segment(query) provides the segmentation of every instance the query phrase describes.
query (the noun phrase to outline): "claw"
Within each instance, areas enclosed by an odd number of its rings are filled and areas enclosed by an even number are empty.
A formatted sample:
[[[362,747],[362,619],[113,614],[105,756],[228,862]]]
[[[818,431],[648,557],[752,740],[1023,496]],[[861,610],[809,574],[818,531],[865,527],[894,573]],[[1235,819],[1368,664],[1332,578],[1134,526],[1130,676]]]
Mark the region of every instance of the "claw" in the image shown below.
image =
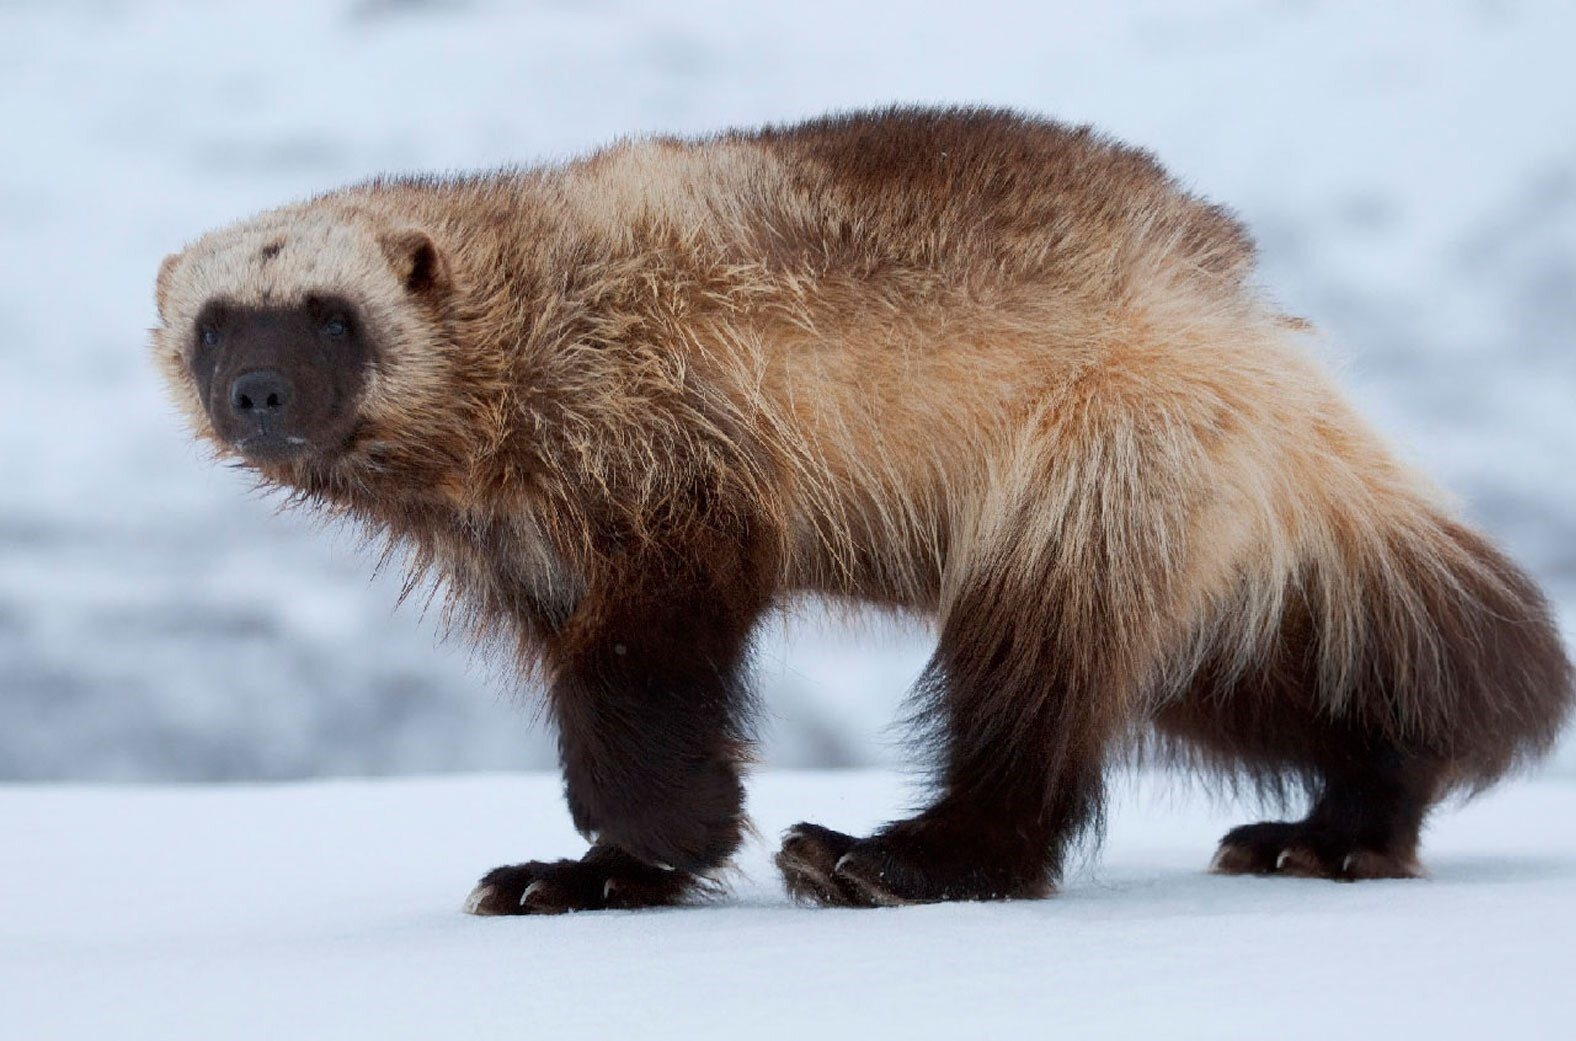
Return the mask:
[[[494,891],[492,886],[477,886],[469,895],[464,904],[463,911],[468,914],[479,914],[481,905]]]
[[[537,892],[544,887],[544,880],[539,879],[530,883],[524,890],[519,900],[519,905],[524,906],[533,894]]]

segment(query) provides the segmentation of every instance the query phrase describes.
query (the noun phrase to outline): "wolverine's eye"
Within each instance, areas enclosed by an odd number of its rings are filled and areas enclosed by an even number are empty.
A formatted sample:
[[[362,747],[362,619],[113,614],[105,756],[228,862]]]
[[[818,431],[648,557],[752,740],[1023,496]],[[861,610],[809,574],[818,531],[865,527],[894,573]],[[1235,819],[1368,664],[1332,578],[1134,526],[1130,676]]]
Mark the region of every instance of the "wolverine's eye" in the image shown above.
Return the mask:
[[[322,333],[330,339],[341,339],[348,334],[349,329],[348,324],[344,319],[335,317],[325,322],[322,327]]]
[[[219,331],[213,325],[203,325],[200,330],[200,341],[204,346],[211,347],[218,345],[220,337]]]

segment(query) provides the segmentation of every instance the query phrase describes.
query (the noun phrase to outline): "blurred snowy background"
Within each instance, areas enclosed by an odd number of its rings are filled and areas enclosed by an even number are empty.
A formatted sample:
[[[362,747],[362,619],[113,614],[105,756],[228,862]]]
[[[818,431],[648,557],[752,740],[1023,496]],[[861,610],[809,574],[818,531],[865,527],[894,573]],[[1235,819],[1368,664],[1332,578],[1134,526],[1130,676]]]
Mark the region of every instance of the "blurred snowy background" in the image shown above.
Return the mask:
[[[1360,404],[1548,586],[1572,633],[1576,585],[1576,8],[1562,2],[1318,3],[927,4],[586,2],[276,0],[265,4],[98,0],[5,0],[0,14],[0,779],[233,779],[548,766],[552,742],[506,685],[459,646],[436,646],[436,620],[395,604],[394,576],[369,580],[371,560],[349,537],[273,511],[240,474],[208,466],[180,430],[145,355],[158,260],[210,226],[375,172],[461,169],[568,156],[625,133],[702,131],[896,100],[1003,103],[1097,125],[1152,149],[1184,180],[1242,213],[1263,243],[1264,280],[1287,307],[1323,325]],[[849,765],[900,760],[886,728],[927,651],[923,633],[888,627],[852,634],[808,612],[768,633],[758,674],[767,705],[765,761],[781,765]],[[1554,769],[1576,771],[1570,742]]]

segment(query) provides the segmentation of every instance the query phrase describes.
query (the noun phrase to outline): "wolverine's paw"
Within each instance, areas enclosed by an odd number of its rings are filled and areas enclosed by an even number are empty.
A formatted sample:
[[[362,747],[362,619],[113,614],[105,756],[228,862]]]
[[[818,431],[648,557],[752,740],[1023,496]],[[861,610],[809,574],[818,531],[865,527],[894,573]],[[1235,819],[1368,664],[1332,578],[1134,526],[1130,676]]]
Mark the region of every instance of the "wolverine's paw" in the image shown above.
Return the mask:
[[[1303,822],[1264,822],[1235,828],[1224,837],[1209,869],[1217,874],[1251,874],[1330,879],[1340,881],[1422,877],[1425,872],[1412,854],[1397,854],[1361,846],[1349,836],[1334,833]]]
[[[991,900],[1044,896],[1049,888],[1041,879],[1016,879],[1011,873],[985,868],[973,860],[979,853],[978,845],[937,841],[934,834],[922,837],[908,832],[904,823],[869,838],[859,839],[816,825],[801,823],[787,831],[776,860],[790,895],[803,902],[835,907],[877,907],[960,900]]]
[[[712,890],[714,884],[691,873],[650,866],[615,850],[595,846],[582,860],[536,861],[493,869],[480,880],[463,907],[468,914],[485,915],[555,914],[585,910],[630,909],[680,904]]]
[[[787,831],[775,860],[790,896],[799,901],[827,906],[872,907],[878,903],[851,879],[838,875],[839,864],[857,842],[853,837],[817,825],[802,823]]]

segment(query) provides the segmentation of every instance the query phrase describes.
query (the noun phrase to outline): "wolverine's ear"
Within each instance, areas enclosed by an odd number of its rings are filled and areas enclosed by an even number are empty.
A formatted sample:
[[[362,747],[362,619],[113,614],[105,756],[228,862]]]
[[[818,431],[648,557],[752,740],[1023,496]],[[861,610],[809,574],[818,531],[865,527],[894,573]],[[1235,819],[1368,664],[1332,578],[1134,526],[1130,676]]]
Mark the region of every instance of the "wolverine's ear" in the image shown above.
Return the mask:
[[[413,295],[436,301],[450,290],[450,273],[447,259],[425,232],[412,228],[385,234],[380,241],[386,258],[407,291]]]
[[[168,322],[168,299],[173,280],[173,273],[179,258],[180,254],[169,254],[161,263],[156,281],[155,294],[157,312],[161,321]]]

